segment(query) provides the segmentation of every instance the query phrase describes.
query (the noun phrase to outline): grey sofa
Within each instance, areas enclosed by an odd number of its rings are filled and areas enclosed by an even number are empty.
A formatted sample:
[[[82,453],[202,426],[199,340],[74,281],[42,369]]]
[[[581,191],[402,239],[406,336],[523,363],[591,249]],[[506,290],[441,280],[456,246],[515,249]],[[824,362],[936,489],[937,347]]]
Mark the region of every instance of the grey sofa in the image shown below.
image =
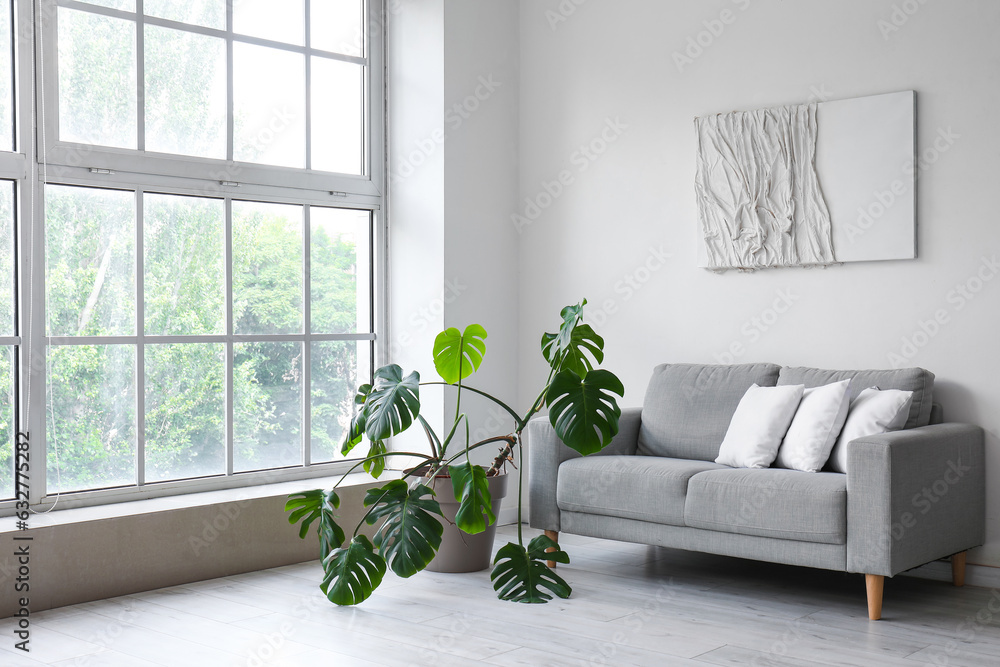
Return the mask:
[[[560,442],[546,419],[533,419],[528,429],[530,524],[556,538],[562,532],[781,563],[866,574],[869,618],[880,619],[884,578],[951,555],[954,584],[964,583],[965,550],[984,543],[985,518],[984,434],[978,426],[941,422],[940,408],[932,404],[933,374],[918,368],[883,371],[834,371],[755,364],[721,366],[674,364],[655,368],[641,408],[623,409],[618,436],[600,453],[583,458]],[[736,469],[713,463],[737,406],[750,384],[818,386],[852,377],[852,398],[869,386],[915,392],[904,430],[856,439],[848,446],[848,473],[810,473],[784,469]]]

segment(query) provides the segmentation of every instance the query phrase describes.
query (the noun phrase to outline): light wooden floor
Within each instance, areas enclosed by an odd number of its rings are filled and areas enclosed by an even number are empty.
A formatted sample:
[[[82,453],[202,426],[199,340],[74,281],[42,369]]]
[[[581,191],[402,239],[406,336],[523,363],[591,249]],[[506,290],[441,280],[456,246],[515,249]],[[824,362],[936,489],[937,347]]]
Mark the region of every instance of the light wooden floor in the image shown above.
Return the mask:
[[[491,665],[500,666],[735,665],[808,667],[818,665],[912,667],[943,665],[983,667],[1000,664],[1000,592],[905,577],[887,580],[883,621],[867,621],[863,577],[568,536],[561,541],[573,561],[559,570],[575,589],[571,599],[542,605],[523,605],[496,601],[486,572],[463,575],[422,573],[407,582],[390,577],[373,597],[357,608],[336,608],[317,589],[321,569],[316,562],[225,578],[33,614],[30,658],[13,649],[13,621],[0,620],[0,665],[148,666],[373,665],[406,666]],[[500,528],[501,535],[513,535],[514,526]]]

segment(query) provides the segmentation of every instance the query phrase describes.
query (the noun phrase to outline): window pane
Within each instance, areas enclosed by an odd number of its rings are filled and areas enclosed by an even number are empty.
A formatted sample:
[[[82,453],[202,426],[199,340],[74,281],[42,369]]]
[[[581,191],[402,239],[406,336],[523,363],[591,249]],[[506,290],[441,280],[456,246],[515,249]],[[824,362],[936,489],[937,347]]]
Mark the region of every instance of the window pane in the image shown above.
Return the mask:
[[[312,168],[343,173],[361,174],[364,145],[363,98],[363,66],[324,58],[312,58],[311,88],[312,128],[311,132],[312,154]]]
[[[15,332],[14,311],[14,261],[15,257],[14,240],[14,182],[0,181],[0,335],[12,336]]]
[[[310,39],[312,48],[359,57],[363,55],[364,36],[363,25],[364,0],[311,0],[310,11]]]
[[[60,140],[136,149],[136,89],[135,22],[60,7],[58,15],[59,121]]]
[[[48,185],[45,190],[46,252],[46,303],[49,335],[128,335],[134,333],[134,230],[135,206],[133,192],[78,187]]]
[[[148,345],[145,349],[145,479],[150,482],[202,476],[225,473],[225,344],[171,344],[167,345]]]
[[[14,421],[14,406],[13,393],[14,389],[13,364],[13,357],[14,347],[2,347],[0,354],[0,439],[0,499],[12,498],[15,493],[15,475],[14,468],[15,464],[14,449],[15,434]]]
[[[145,29],[145,116],[146,150],[222,159],[226,157],[227,108],[226,47],[224,39],[155,26],[147,25]]]
[[[14,146],[13,141],[14,130],[13,99],[13,68],[12,45],[12,2],[4,2],[0,7],[0,151],[12,151]]]
[[[233,265],[233,314],[234,332],[238,334],[260,334],[301,333],[303,328],[303,264],[302,239],[303,215],[301,206],[234,201],[232,205]]]
[[[311,220],[311,328],[313,333],[346,333],[369,332],[371,327],[370,244],[370,215],[369,211],[312,207],[310,212]]]
[[[226,26],[226,0],[202,0],[198,1],[186,0],[143,0],[143,11],[146,15],[202,26],[224,30]]]
[[[47,489],[48,493],[135,484],[135,404],[134,381],[135,353],[133,346],[51,346],[48,351],[48,408],[46,418],[47,456]]]
[[[255,342],[234,344],[233,400],[234,404],[234,470],[242,471],[298,465],[302,464],[301,437],[301,388],[302,346],[298,343]]]
[[[234,33],[304,46],[304,0],[282,0],[280,7],[272,0],[239,0],[233,2],[233,15]]]
[[[145,332],[149,335],[225,334],[225,247],[224,203],[220,200],[168,195],[145,194],[143,223],[145,319]]]
[[[305,167],[305,72],[303,55],[236,42],[234,49],[234,159],[240,161],[301,168]]]
[[[370,354],[371,343],[367,341],[336,341],[312,343],[311,356],[311,432],[312,448],[311,457],[313,463],[345,459],[340,452],[343,439],[353,414],[353,399],[358,386],[363,382],[370,382]]]

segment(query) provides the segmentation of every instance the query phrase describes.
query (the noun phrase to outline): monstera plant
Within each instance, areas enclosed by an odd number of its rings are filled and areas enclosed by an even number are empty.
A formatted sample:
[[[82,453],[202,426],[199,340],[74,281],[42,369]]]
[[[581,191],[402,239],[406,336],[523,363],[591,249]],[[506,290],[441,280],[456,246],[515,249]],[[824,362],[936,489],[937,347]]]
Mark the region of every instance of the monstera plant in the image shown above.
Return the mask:
[[[542,335],[541,352],[549,368],[546,383],[523,415],[490,394],[463,383],[484,361],[487,331],[476,323],[461,331],[452,327],[437,335],[433,350],[434,365],[442,381],[422,382],[417,371],[407,374],[395,363],[377,369],[373,383],[360,386],[354,399],[355,411],[341,450],[346,454],[365,441],[369,450],[331,489],[292,494],[285,505],[290,524],[300,523],[299,537],[305,538],[314,524],[319,538],[324,578],[320,588],[333,604],[352,605],[364,601],[379,586],[388,568],[401,577],[409,577],[427,567],[441,544],[444,517],[429,480],[450,477],[450,489],[460,504],[454,522],[461,531],[476,535],[496,520],[487,479],[499,473],[514,452],[530,419],[545,407],[552,426],[565,444],[584,455],[600,451],[616,435],[621,412],[616,398],[624,395],[623,385],[612,372],[595,367],[604,361],[604,339],[581,320],[586,300],[563,309],[558,333]],[[569,563],[569,556],[550,538],[541,534],[525,545],[521,528],[521,493],[519,484],[517,541],[498,549],[490,578],[501,599],[535,604],[570,595],[571,587],[544,561]],[[392,456],[415,457],[422,464],[383,486],[369,490],[362,501],[367,510],[348,540],[335,514],[341,502],[336,489],[348,474],[360,467],[377,479]],[[471,442],[469,418],[461,410],[463,392],[471,392],[489,400],[514,417],[514,431]],[[427,385],[444,385],[455,392],[455,416],[443,440],[420,413],[420,388]],[[388,451],[388,439],[409,429],[418,422],[427,438],[429,452]],[[489,445],[499,446],[499,452],[489,469],[471,463],[470,452]],[[363,524],[378,525],[373,540],[358,532]]]

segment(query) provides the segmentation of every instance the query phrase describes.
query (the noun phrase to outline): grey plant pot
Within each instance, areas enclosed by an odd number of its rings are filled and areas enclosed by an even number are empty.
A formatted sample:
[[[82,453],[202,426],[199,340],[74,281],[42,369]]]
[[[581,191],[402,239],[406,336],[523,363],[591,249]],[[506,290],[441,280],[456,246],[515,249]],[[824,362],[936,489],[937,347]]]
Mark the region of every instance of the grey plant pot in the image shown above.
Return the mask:
[[[432,488],[441,507],[443,516],[448,520],[442,523],[444,528],[441,545],[432,561],[426,567],[428,571],[454,573],[475,572],[489,568],[491,564],[494,538],[496,531],[496,522],[488,526],[484,532],[474,535],[465,534],[453,522],[460,503],[455,501],[450,477],[438,477],[433,482]],[[499,518],[502,499],[506,496],[508,475],[504,473],[488,478],[489,489],[491,497],[493,513]]]

